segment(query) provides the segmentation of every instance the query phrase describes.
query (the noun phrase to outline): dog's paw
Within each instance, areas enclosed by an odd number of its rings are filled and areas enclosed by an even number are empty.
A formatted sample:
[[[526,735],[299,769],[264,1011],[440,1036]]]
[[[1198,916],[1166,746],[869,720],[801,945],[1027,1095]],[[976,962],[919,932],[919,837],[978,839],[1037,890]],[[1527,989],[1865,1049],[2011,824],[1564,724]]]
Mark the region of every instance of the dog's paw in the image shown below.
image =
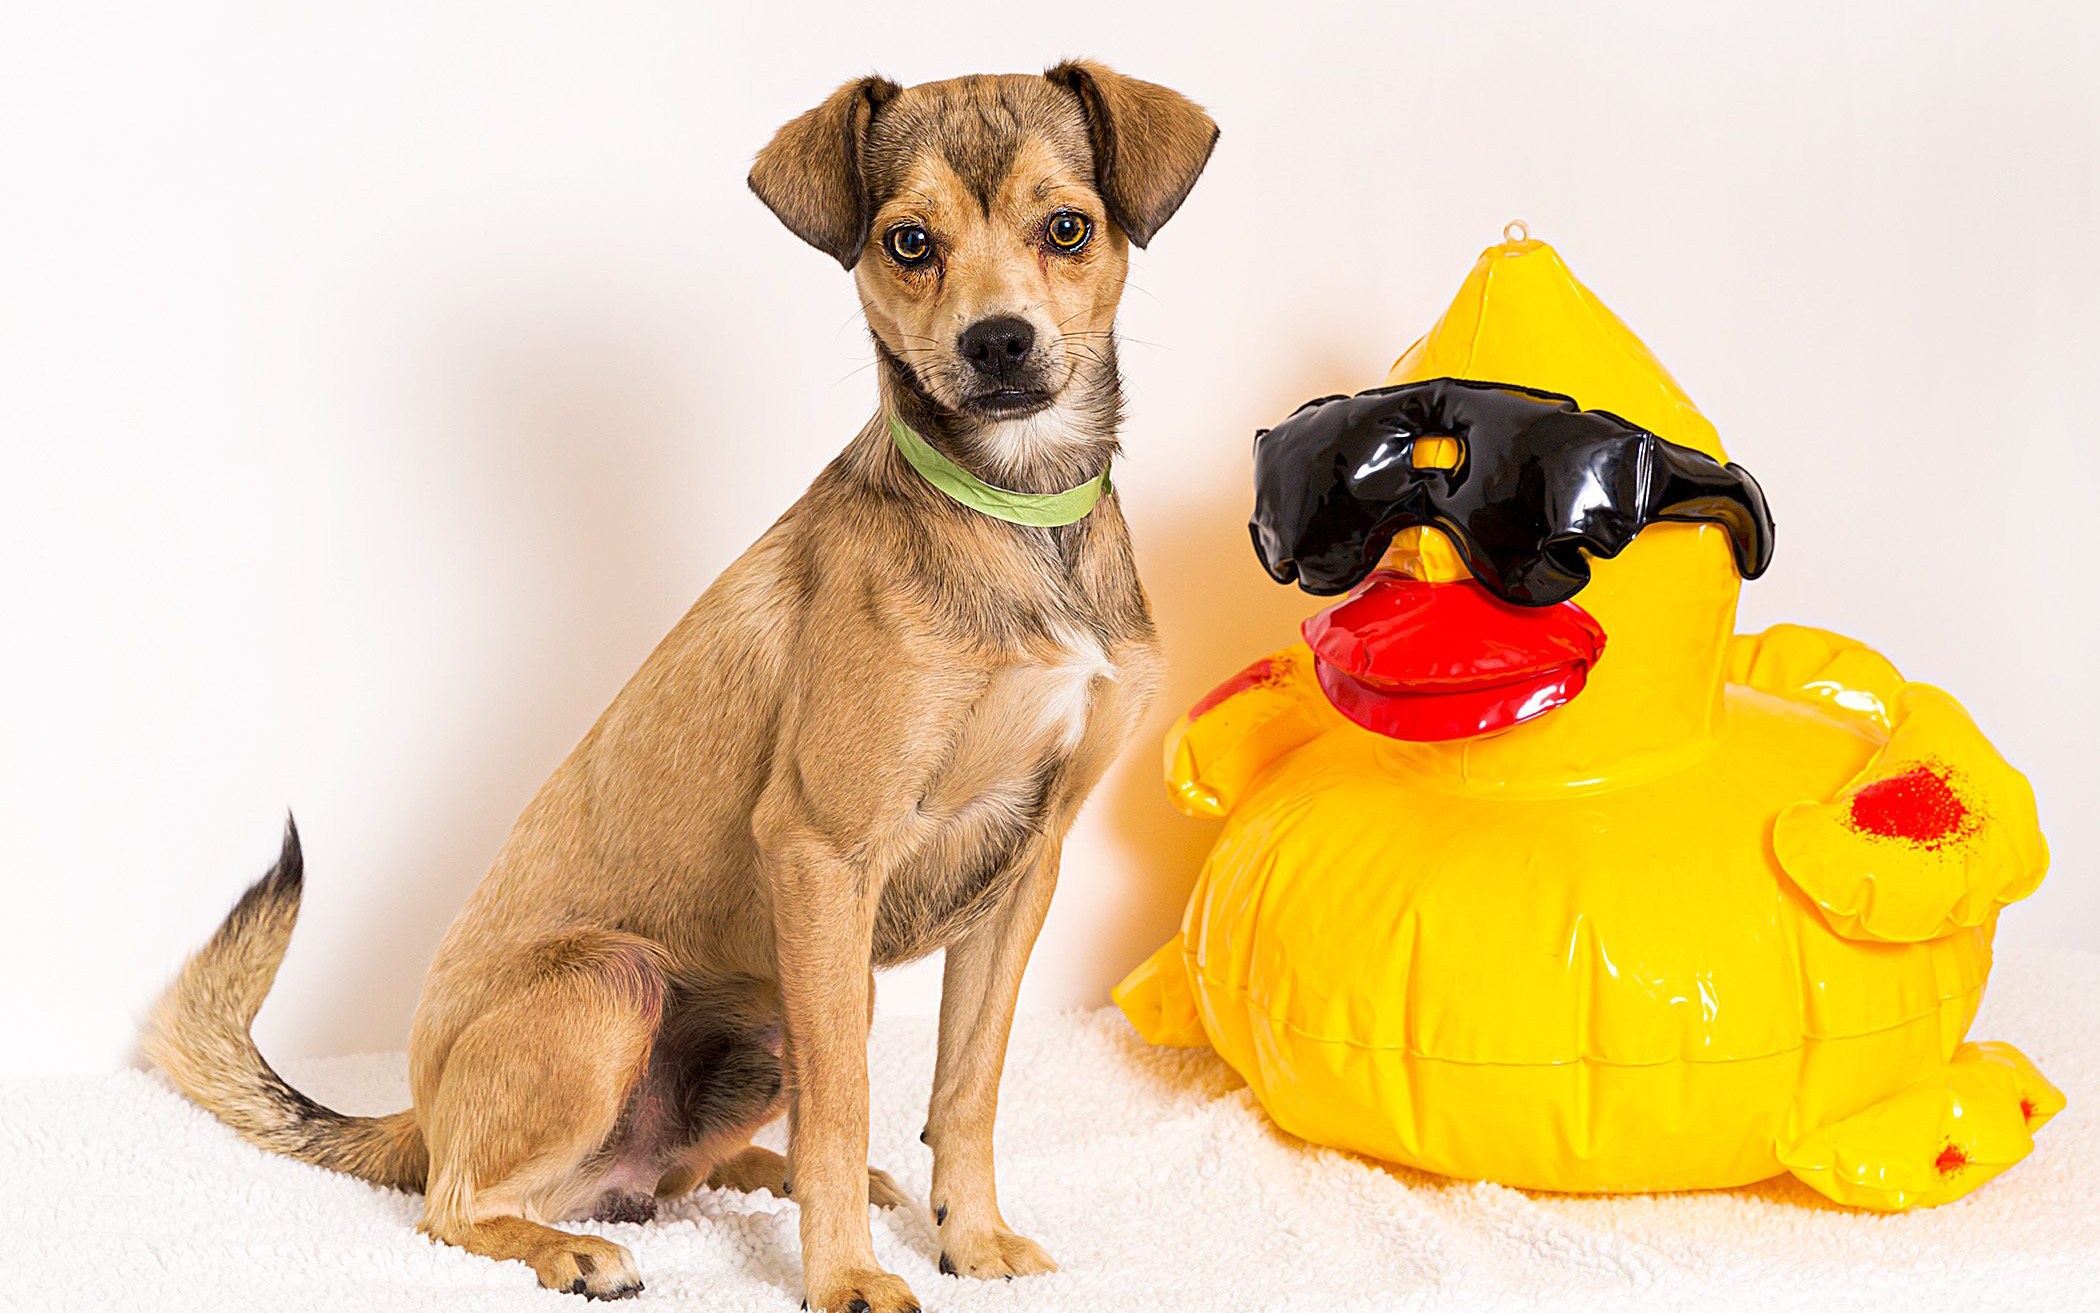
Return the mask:
[[[906,1283],[895,1275],[875,1269],[847,1269],[809,1281],[805,1307],[817,1313],[920,1313],[920,1305]]]
[[[792,1198],[793,1190],[789,1165],[783,1155],[753,1145],[715,1167],[708,1178],[708,1185],[746,1192],[767,1191],[783,1198]],[[913,1201],[887,1172],[871,1166],[867,1170],[870,1203],[886,1209],[903,1206]]]
[[[641,1293],[644,1286],[629,1252],[621,1245],[597,1237],[564,1235],[558,1244],[551,1245],[534,1256],[531,1263],[541,1285],[551,1290],[582,1295],[590,1299],[624,1299]]]
[[[1058,1270],[1058,1265],[1041,1246],[1031,1240],[1003,1227],[966,1233],[944,1225],[941,1236],[940,1271],[945,1274],[987,1279],[1044,1274]]]
[[[868,1193],[870,1202],[879,1208],[892,1209],[913,1204],[911,1196],[907,1195],[892,1176],[882,1169],[870,1167],[868,1171]]]

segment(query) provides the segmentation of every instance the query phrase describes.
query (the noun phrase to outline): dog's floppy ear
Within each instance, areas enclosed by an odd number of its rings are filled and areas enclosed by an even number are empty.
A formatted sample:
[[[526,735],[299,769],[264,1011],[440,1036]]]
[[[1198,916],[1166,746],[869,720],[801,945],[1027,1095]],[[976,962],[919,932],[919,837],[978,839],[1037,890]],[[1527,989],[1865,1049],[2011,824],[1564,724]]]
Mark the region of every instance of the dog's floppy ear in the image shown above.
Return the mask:
[[[898,95],[902,88],[886,78],[871,75],[845,84],[818,106],[785,124],[757,155],[747,181],[752,190],[792,232],[852,270],[868,238],[874,215],[862,168],[862,149],[876,113]]]
[[[1215,123],[1200,106],[1166,87],[1119,74],[1093,61],[1069,60],[1046,71],[1047,79],[1076,93],[1087,118],[1099,188],[1114,219],[1137,247],[1144,248],[1156,231],[1176,212],[1202,171],[1219,135]]]

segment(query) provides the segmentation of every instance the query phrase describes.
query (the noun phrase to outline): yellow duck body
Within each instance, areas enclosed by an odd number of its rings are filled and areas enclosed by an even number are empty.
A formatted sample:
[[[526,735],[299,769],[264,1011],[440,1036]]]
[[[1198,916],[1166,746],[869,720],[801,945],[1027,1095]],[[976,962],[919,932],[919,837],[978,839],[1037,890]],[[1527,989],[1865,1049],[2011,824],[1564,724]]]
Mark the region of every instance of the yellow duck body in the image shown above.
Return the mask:
[[[1457,1177],[1561,1191],[1644,1191],[1737,1186],[1789,1171],[1841,1203],[1892,1210],[1955,1199],[2024,1157],[2063,1097],[2011,1046],[1964,1042],[1984,987],[1998,908],[2034,889],[2047,865],[2030,789],[1946,693],[1907,681],[1871,649],[1821,630],[1782,625],[1757,636],[1732,635],[1738,579],[1722,530],[1711,524],[1655,524],[1594,571],[1577,600],[1608,636],[1586,686],[1568,703],[1503,731],[1442,742],[1406,742],[1360,728],[1328,705],[1302,642],[1255,663],[1202,701],[1168,735],[1167,779],[1185,811],[1225,819],[1176,937],[1118,986],[1116,1001],[1151,1042],[1211,1045],[1241,1073],[1278,1125],[1302,1138]],[[1721,458],[1717,436],[1651,355],[1541,242],[1515,241],[1488,250],[1440,325],[1400,359],[1389,382],[1456,377],[1545,388]],[[1414,580],[1460,579],[1465,568],[1436,530],[1406,529],[1384,564]]]

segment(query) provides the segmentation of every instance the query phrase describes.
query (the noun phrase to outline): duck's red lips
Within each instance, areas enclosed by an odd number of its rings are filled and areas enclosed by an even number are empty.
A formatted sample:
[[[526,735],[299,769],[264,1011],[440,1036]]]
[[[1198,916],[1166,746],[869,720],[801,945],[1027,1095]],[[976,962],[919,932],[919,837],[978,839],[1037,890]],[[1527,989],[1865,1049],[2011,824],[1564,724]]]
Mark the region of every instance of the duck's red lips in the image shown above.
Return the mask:
[[[1604,631],[1589,614],[1569,601],[1545,607],[1523,607],[1500,601],[1475,580],[1427,583],[1381,569],[1340,602],[1307,619],[1301,630],[1314,655],[1318,680],[1329,701],[1352,722],[1390,737],[1415,741],[1440,741],[1484,734],[1523,723],[1565,704],[1580,692],[1605,644]]]

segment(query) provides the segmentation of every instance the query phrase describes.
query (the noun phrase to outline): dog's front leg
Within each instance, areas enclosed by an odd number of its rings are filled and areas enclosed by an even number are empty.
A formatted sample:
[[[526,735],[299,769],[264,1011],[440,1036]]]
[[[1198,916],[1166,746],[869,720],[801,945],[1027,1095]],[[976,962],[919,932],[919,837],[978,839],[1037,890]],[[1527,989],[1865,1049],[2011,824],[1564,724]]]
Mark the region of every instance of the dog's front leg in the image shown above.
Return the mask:
[[[1042,926],[1057,878],[1060,840],[1045,836],[1028,856],[1029,867],[999,910],[947,949],[940,1013],[938,1054],[926,1136],[934,1155],[932,1203],[940,1238],[942,1271],[987,1279],[1056,1271],[1057,1265],[1039,1245],[1009,1229],[999,1210],[995,1186],[993,1141],[998,1092],[1015,1004],[1026,963]]]
[[[879,874],[849,860],[816,829],[789,822],[760,837],[772,897],[779,979],[785,1019],[785,1052],[792,1084],[790,1148],[793,1199],[799,1204],[807,1305],[822,1312],[918,1313],[917,1301],[903,1280],[881,1269],[874,1255],[869,1224],[867,1037],[871,998],[870,962],[874,917],[882,889]]]

